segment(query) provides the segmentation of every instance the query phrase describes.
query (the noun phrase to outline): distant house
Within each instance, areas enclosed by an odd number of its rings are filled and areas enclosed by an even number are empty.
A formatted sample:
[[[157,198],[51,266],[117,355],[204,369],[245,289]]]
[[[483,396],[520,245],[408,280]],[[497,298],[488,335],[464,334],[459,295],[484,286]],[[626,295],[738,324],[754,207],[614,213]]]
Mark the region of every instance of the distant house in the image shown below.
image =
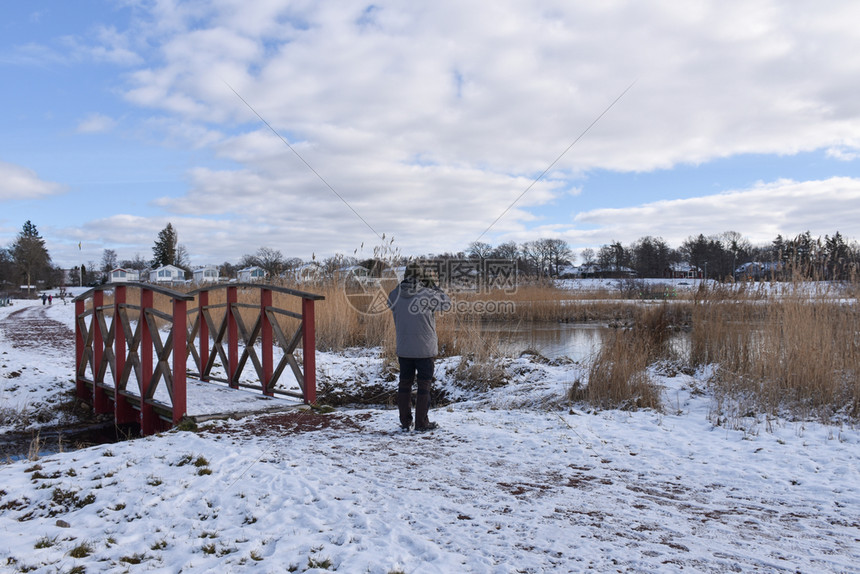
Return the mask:
[[[218,268],[214,266],[204,266],[193,271],[193,282],[197,284],[206,283],[213,283],[218,282],[220,274]]]
[[[579,277],[586,278],[619,278],[636,277],[637,273],[633,269],[623,266],[610,266],[606,267],[593,263],[587,263],[576,268],[576,273]]]
[[[239,270],[237,273],[237,278],[238,282],[243,283],[262,281],[266,276],[266,272],[260,267],[256,266],[252,266]]]
[[[704,275],[701,269],[687,263],[671,263],[664,271],[664,278],[681,279],[700,279],[704,277]]]
[[[115,268],[109,272],[109,282],[113,283],[132,282],[140,281],[140,272],[136,270],[121,268]]]
[[[182,269],[172,265],[165,265],[149,271],[149,282],[158,284],[161,283],[166,283],[171,284],[185,281],[185,271]]]
[[[748,262],[743,264],[734,270],[734,276],[735,280],[744,280],[748,281],[761,280],[772,280],[780,277],[782,272],[782,264],[779,262]]]

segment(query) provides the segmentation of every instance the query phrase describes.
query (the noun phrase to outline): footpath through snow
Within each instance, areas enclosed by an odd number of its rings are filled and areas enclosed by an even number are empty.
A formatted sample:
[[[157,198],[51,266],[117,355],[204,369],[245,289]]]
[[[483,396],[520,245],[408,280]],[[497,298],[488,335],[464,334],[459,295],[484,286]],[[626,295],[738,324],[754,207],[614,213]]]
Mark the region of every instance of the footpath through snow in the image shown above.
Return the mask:
[[[0,466],[0,572],[228,572],[621,572],[858,572],[860,551],[860,431],[782,420],[737,420],[736,430],[711,425],[704,375],[658,376],[665,389],[667,412],[587,412],[548,401],[581,374],[581,365],[537,365],[521,358],[507,367],[520,373],[507,385],[430,412],[443,430],[424,434],[398,432],[395,410],[346,408],[327,415],[312,413],[271,414],[207,425],[197,432],[175,432]],[[42,376],[27,379],[29,385],[70,385],[72,358],[13,346],[0,328],[0,384],[5,402],[27,392],[9,370],[37,364]],[[376,358],[367,353],[320,354],[320,370],[330,376],[355,371],[372,378]],[[45,313],[69,326],[71,312],[60,307]],[[0,323],[15,318],[3,311]]]

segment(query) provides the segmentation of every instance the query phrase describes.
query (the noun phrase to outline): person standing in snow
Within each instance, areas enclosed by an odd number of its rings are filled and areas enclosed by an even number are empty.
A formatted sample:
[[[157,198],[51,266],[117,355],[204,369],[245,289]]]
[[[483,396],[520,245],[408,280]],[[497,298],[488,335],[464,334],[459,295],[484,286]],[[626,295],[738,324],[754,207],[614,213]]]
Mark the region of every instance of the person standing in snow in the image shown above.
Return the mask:
[[[46,304],[47,296],[47,295],[43,293],[41,296],[41,298],[43,306]]]
[[[397,402],[401,427],[405,431],[411,430],[413,423],[411,393],[417,375],[417,397],[415,407],[414,427],[416,431],[428,431],[439,427],[436,423],[429,421],[430,391],[433,375],[435,358],[438,353],[438,342],[434,313],[451,309],[451,299],[429,279],[423,276],[420,267],[414,263],[407,266],[403,281],[388,294],[388,306],[393,314],[396,333],[396,347],[400,368]]]

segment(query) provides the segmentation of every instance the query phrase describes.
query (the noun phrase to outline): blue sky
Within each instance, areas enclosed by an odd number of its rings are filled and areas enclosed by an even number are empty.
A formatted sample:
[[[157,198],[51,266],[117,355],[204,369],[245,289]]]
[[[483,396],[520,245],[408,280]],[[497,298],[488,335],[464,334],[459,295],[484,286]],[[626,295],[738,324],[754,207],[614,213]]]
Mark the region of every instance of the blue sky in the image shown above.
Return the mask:
[[[0,245],[9,245],[27,219],[38,225],[56,264],[68,266],[100,260],[104,249],[114,249],[121,259],[148,257],[159,230],[172,221],[194,264],[233,262],[263,246],[306,259],[339,253],[371,255],[382,233],[407,255],[464,250],[622,93],[622,97],[482,239],[492,244],[560,236],[576,250],[657,235],[676,247],[690,235],[737,231],[756,245],[809,230],[820,237],[838,230],[849,240],[860,239],[860,102],[855,96],[860,69],[860,6],[843,2],[698,1],[694,2],[459,1],[358,3],[345,1],[221,0],[216,2],[60,0],[0,4],[0,103]],[[302,160],[258,119],[255,110],[285,139]]]

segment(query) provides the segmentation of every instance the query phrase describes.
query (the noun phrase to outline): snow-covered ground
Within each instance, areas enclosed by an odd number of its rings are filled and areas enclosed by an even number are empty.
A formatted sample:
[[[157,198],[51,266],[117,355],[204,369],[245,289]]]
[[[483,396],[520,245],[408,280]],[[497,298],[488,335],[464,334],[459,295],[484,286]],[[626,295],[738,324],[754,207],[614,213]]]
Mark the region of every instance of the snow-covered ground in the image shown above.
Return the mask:
[[[0,465],[0,572],[374,572],[859,572],[860,559],[860,430],[760,418],[739,419],[726,426],[714,427],[705,375],[653,374],[665,388],[665,412],[587,411],[562,399],[571,384],[583,376],[583,365],[516,359],[507,362],[510,384],[490,390],[458,389],[449,373],[457,359],[439,362],[440,383],[460,400],[430,413],[442,429],[429,434],[400,433],[395,411],[382,408],[340,409],[332,413],[296,412],[209,423],[197,432],[176,432]],[[63,349],[12,346],[0,324],[0,408],[27,410],[72,385],[73,356]],[[375,352],[319,354],[320,381],[350,380],[356,385],[386,386]],[[54,304],[45,314],[71,327],[72,307]],[[38,303],[17,301],[12,308],[0,308],[0,322],[16,320],[9,313]]]

